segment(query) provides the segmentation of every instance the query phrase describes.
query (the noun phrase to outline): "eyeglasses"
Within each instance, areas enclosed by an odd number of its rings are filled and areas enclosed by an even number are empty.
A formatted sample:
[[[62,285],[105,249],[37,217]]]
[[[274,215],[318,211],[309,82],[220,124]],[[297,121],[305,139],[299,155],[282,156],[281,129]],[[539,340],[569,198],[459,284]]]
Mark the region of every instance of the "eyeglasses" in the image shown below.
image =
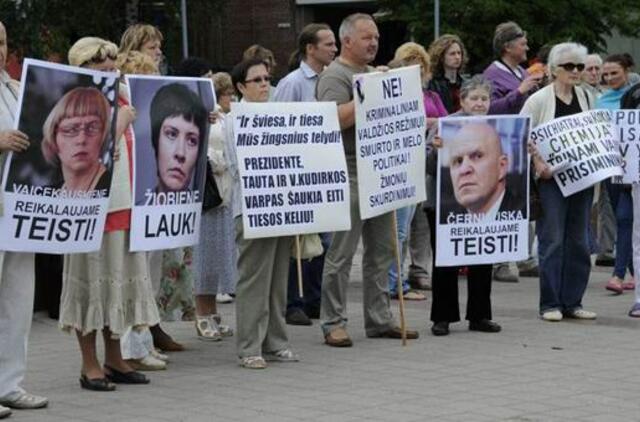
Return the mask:
[[[76,138],[82,132],[88,137],[95,137],[100,134],[103,130],[103,126],[101,122],[93,122],[86,124],[78,124],[66,126],[60,126],[57,132],[66,138]]]
[[[272,78],[269,76],[264,76],[262,77],[257,77],[252,79],[246,80],[245,79],[245,83],[256,83],[258,84],[264,82],[268,83],[270,82]]]
[[[579,73],[580,72],[581,72],[585,69],[585,65],[582,63],[574,63],[568,62],[570,63],[559,64],[558,66],[569,72],[571,72],[575,69],[577,69]]]

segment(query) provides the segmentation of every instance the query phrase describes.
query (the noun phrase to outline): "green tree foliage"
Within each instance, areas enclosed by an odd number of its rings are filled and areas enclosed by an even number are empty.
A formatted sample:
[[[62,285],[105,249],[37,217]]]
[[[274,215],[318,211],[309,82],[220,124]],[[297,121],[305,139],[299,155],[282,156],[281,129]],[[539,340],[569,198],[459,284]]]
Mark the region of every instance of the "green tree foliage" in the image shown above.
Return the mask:
[[[453,33],[460,36],[469,52],[471,67],[476,71],[481,69],[495,58],[492,48],[493,33],[496,25],[509,20],[517,22],[528,34],[532,55],[544,44],[570,40],[582,43],[592,51],[603,51],[607,48],[604,36],[611,35],[612,29],[617,28],[622,35],[635,36],[640,35],[640,1],[635,0],[440,0],[440,33]],[[384,19],[397,20],[406,23],[409,29],[407,37],[413,36],[416,41],[428,46],[433,41],[434,27],[434,0],[378,0],[378,5],[391,12]]]
[[[138,21],[157,25],[164,35],[163,50],[170,64],[175,65],[182,59],[182,44],[180,0],[149,1],[117,0],[0,0],[0,18],[7,28],[10,49],[17,52],[19,56],[53,60],[57,57],[62,61],[66,61],[66,54],[71,45],[78,39],[85,36],[98,36],[119,43],[121,36],[128,24],[126,15],[127,5],[137,4]],[[206,20],[219,14],[228,0],[188,0],[189,33],[191,39],[198,37],[201,32],[209,30],[211,23]],[[200,51],[204,42],[200,42],[195,45],[191,42],[190,55],[205,55]]]

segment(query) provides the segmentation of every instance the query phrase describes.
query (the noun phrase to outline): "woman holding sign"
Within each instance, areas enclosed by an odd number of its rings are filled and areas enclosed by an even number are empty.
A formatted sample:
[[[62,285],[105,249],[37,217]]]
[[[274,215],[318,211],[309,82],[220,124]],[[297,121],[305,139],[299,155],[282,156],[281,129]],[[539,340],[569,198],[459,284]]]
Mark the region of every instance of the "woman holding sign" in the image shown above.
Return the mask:
[[[150,282],[147,254],[143,252],[129,252],[129,237],[131,197],[131,153],[132,144],[131,129],[127,130],[117,141],[118,159],[114,165],[109,208],[101,249],[92,253],[65,255],[61,306],[59,323],[62,329],[76,332],[82,356],[82,368],[79,382],[82,388],[95,391],[113,391],[116,383],[133,384],[145,384],[150,381],[142,374],[135,371],[123,358],[120,348],[120,338],[128,327],[157,324],[159,317]],[[73,65],[94,68],[109,58],[99,54],[102,45],[115,51],[115,45],[95,38],[94,57],[86,58],[86,44],[74,45],[69,52],[69,62]],[[123,119],[123,127],[128,128],[136,113],[130,109],[121,89],[118,119]],[[103,367],[99,364],[96,348],[96,331],[102,331],[105,348]],[[81,130],[88,131],[86,126]]]
[[[616,232],[615,263],[612,277],[604,287],[608,290],[620,294],[625,290],[632,290],[636,287],[633,281],[624,282],[627,269],[633,278],[634,272],[632,260],[632,243],[633,209],[631,193],[631,186],[611,182],[611,180],[606,180],[605,184],[616,220]],[[621,98],[630,87],[628,74],[634,64],[630,54],[613,54],[606,58],[603,67],[603,78],[608,88],[596,101],[596,109],[602,109],[617,110],[621,108]]]
[[[431,319],[433,323],[431,330],[434,336],[443,336],[449,334],[449,324],[460,320],[458,297],[458,281],[459,267],[437,267],[434,261],[432,284],[432,296]],[[469,330],[493,333],[501,331],[501,326],[492,320],[491,303],[490,299],[492,276],[492,264],[468,266],[467,284],[468,290],[467,313],[466,317],[469,321]],[[462,109],[450,116],[481,116],[486,115],[489,109],[491,94],[491,84],[480,74],[462,82],[460,92]],[[431,230],[431,244],[435,256],[436,248],[436,215],[434,202],[436,187],[437,149],[433,149],[427,158],[427,173],[432,176],[430,190],[435,194],[429,195],[425,206]],[[438,148],[442,146],[440,138],[436,137],[433,142],[434,146]]]
[[[597,314],[582,308],[582,300],[588,281],[591,267],[588,229],[593,192],[593,186],[568,196],[564,197],[549,167],[533,147],[531,148],[542,209],[541,215],[537,221],[536,228],[539,242],[540,278],[540,302],[539,306],[541,318],[546,321],[561,321],[563,317],[578,319],[595,319]],[[587,52],[584,46],[574,43],[562,43],[554,46],[549,53],[548,65],[553,82],[529,97],[522,108],[521,115],[531,115],[531,124],[533,128],[554,119],[583,112],[589,110],[594,103],[592,96],[579,86]]]
[[[228,123],[226,145],[229,150],[229,170],[234,182],[232,207],[236,225],[236,242],[238,246],[238,266],[239,276],[236,293],[237,343],[239,363],[242,367],[252,369],[263,369],[267,367],[266,360],[285,362],[294,362],[300,359],[289,347],[284,311],[286,307],[290,252],[293,238],[290,236],[253,239],[245,239],[242,220],[242,199],[232,122],[235,117],[232,110],[231,118]],[[271,78],[266,63],[258,59],[243,60],[233,68],[232,81],[243,102],[266,102],[268,98]]]

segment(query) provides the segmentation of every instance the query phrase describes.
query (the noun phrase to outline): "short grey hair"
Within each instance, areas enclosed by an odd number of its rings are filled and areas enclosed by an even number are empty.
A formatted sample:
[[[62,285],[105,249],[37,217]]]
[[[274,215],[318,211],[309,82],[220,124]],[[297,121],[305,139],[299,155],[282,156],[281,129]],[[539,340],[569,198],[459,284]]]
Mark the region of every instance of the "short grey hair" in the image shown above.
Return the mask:
[[[598,54],[594,54],[588,54],[585,59],[585,61],[590,59],[594,59],[597,63],[600,67],[601,66],[603,65],[603,61],[602,57]]]
[[[478,74],[462,82],[460,89],[460,98],[463,99],[467,97],[471,91],[478,89],[485,90],[490,96],[492,89],[492,85],[490,81],[481,74]]]
[[[344,18],[339,28],[339,38],[341,42],[346,38],[353,34],[355,27],[356,22],[360,20],[367,20],[371,21],[375,23],[374,19],[371,15],[363,13],[354,13]]]
[[[574,56],[578,58],[583,64],[588,54],[587,48],[583,45],[578,43],[570,42],[565,42],[553,46],[549,54],[548,61],[548,66],[551,71],[554,71],[560,63],[561,58],[565,57],[569,55]]]

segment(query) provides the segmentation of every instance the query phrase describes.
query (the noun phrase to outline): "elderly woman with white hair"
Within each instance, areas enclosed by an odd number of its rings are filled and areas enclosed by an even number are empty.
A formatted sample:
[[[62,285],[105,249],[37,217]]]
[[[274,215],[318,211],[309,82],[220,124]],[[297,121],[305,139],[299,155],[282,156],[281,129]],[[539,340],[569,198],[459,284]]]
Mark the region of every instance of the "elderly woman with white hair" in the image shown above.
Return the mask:
[[[537,234],[539,241],[540,281],[540,315],[544,321],[560,321],[563,317],[578,319],[596,319],[596,313],[582,309],[582,299],[586,289],[591,267],[587,225],[590,218],[590,208],[593,196],[593,186],[565,197],[552,176],[552,172],[536,151],[532,151],[539,194],[543,211],[537,222]],[[579,86],[587,52],[584,46],[574,43],[562,43],[554,46],[550,51],[548,63],[553,82],[531,96],[524,104],[521,115],[531,115],[531,126],[535,127],[551,120],[589,110],[595,102],[591,94]]]

